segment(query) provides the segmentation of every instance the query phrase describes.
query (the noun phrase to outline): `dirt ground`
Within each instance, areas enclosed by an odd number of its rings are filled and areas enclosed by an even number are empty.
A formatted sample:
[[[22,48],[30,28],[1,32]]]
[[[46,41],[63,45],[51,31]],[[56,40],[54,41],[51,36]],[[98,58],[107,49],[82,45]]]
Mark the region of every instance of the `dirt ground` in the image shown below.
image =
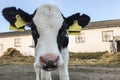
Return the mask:
[[[33,66],[34,58],[32,56],[26,57],[28,56],[22,56],[19,51],[16,51],[16,49],[8,49],[2,57],[0,57],[0,80],[35,80],[35,74]],[[69,72],[70,80],[120,80],[120,68],[118,65],[117,67],[103,66],[105,67],[101,66],[94,67],[82,66],[77,66],[71,65],[73,66],[69,66]],[[54,71],[56,72],[53,72],[52,76],[53,80],[59,80],[58,73],[58,71]],[[94,62],[96,62],[95,60]]]
[[[120,80],[120,68],[111,68],[95,67],[87,67],[73,66],[69,66],[69,70],[70,80]],[[10,65],[0,65],[0,80],[35,80],[35,73],[32,65],[12,65],[8,64]],[[59,80],[58,76],[58,72],[53,72],[52,76],[53,78],[53,80]]]

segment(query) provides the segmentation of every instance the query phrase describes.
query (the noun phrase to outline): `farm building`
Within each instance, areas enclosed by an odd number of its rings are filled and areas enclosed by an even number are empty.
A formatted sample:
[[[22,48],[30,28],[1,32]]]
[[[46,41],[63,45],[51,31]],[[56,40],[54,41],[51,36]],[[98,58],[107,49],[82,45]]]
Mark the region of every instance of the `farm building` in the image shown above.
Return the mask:
[[[34,45],[34,42],[32,38],[30,30],[26,30],[28,31],[22,31],[10,32],[0,33],[0,52],[2,56],[2,53],[8,49],[9,48],[15,48],[25,55],[34,55],[34,47],[33,49]]]
[[[69,51],[72,52],[100,52],[109,51],[110,53],[111,49],[111,45],[113,46],[115,50],[119,52],[120,50],[120,20],[108,20],[104,21],[100,21],[88,23],[90,24],[86,26],[88,27],[83,28],[83,30],[82,30],[80,35],[69,35]],[[24,31],[18,32],[20,31],[14,32],[8,32],[0,33],[0,54],[1,54],[9,48],[11,47],[15,48],[19,50],[25,55],[34,55],[34,42],[32,38],[30,30],[26,30],[28,31]]]
[[[114,48],[116,52],[119,52],[120,50],[120,20],[105,20],[107,21],[103,21],[91,22],[87,27],[82,30],[80,35],[70,36],[69,47],[70,52],[102,52],[106,51],[111,52],[111,46],[113,50]]]

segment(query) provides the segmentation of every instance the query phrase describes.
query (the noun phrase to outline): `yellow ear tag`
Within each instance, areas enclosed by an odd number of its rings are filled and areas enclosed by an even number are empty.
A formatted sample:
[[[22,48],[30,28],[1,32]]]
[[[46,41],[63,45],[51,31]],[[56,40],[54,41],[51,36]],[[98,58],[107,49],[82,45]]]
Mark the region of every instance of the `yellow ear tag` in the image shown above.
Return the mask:
[[[82,31],[82,26],[79,25],[77,20],[76,19],[73,23],[73,25],[69,26],[69,27],[68,31],[69,35],[80,35],[81,29]]]
[[[26,31],[24,30],[26,29],[22,28],[19,29],[14,26],[10,25],[10,28],[9,26],[10,30],[21,31]]]
[[[24,26],[28,25],[28,23],[22,19],[23,18],[19,15],[14,16],[16,17],[16,20],[15,25],[17,29],[18,27],[18,29]]]

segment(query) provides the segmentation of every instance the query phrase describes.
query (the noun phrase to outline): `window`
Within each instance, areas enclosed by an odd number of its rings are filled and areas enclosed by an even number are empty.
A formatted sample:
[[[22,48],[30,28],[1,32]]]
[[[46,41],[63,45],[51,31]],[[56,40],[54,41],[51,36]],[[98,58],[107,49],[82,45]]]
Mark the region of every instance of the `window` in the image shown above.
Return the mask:
[[[84,43],[85,41],[85,37],[84,33],[79,34],[81,35],[76,35],[75,38],[75,42],[78,43]]]
[[[21,47],[21,38],[15,38],[14,42],[14,46],[17,47]]]
[[[103,41],[107,42],[111,40],[113,40],[113,31],[103,31],[102,33],[102,37]]]

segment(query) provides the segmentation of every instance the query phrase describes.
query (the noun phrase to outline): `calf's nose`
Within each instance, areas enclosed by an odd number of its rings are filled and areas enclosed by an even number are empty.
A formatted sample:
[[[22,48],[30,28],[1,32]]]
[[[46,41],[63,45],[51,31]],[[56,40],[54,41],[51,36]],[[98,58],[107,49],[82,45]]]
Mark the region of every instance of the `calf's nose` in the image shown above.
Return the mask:
[[[46,54],[40,57],[40,63],[43,69],[47,71],[51,71],[56,69],[58,66],[59,60],[59,56],[54,54]]]

